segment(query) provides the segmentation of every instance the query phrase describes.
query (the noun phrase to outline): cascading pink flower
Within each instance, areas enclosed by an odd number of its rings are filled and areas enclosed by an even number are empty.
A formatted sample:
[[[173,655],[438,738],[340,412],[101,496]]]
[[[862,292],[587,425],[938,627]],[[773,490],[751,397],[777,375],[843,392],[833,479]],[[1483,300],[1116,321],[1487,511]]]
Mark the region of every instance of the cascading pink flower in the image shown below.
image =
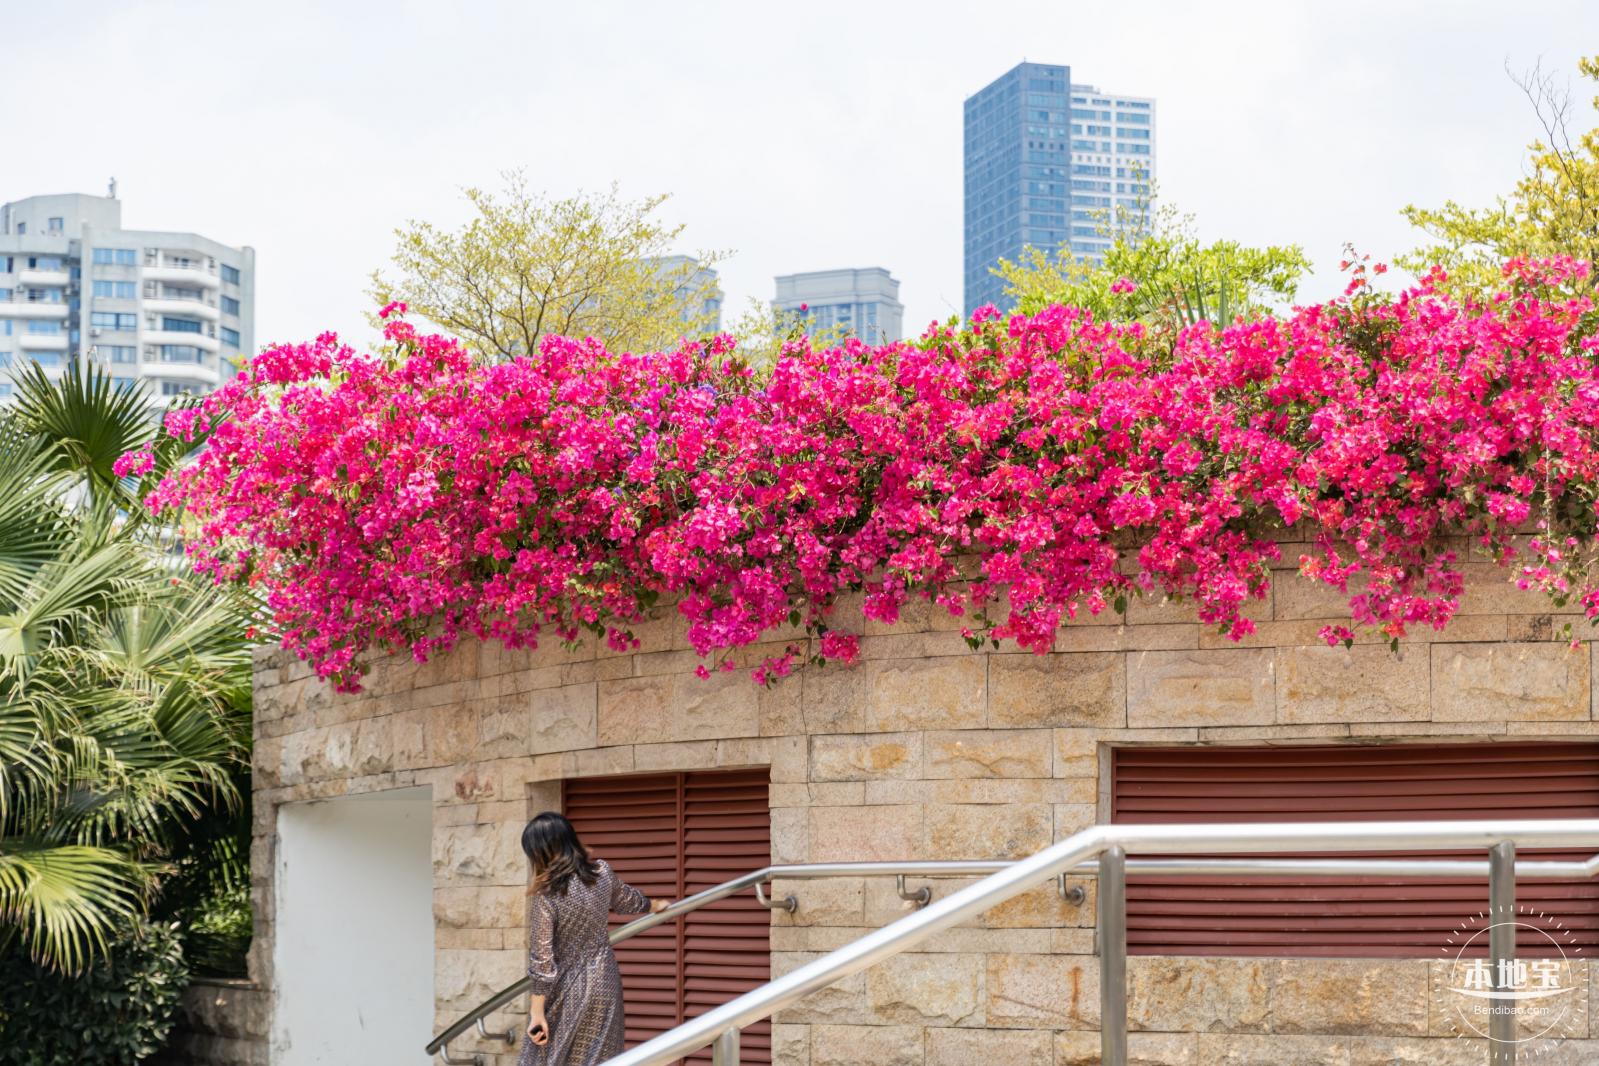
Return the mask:
[[[151,493],[152,510],[185,506],[200,524],[186,547],[197,570],[257,588],[287,645],[342,688],[358,687],[364,656],[401,646],[424,658],[468,634],[518,647],[591,633],[619,651],[638,646],[630,631],[662,599],[674,600],[695,650],[731,670],[734,649],[769,644],[750,672],[770,683],[804,659],[854,661],[860,647],[840,604],[858,592],[865,617],[888,624],[917,596],[958,617],[972,644],[1009,640],[1046,652],[1064,623],[1150,593],[1191,598],[1200,619],[1237,640],[1253,631],[1246,605],[1265,593],[1284,529],[1302,530],[1301,575],[1344,591],[1351,616],[1323,633],[1333,643],[1368,627],[1396,639],[1413,626],[1446,626],[1462,595],[1459,538],[1504,563],[1523,558],[1519,581],[1599,614],[1599,582],[1591,551],[1599,492],[1599,371],[1585,263],[1517,260],[1505,266],[1506,294],[1484,306],[1461,306],[1437,291],[1435,276],[1391,300],[1371,295],[1359,265],[1346,298],[1217,328],[1202,323],[1170,337],[1061,306],[1007,319],[984,307],[965,326],[934,326],[916,342],[824,348],[794,341],[763,374],[743,365],[727,335],[657,353],[610,353],[596,342],[547,337],[536,354],[499,364],[474,361],[453,339],[417,333],[398,304],[384,308],[386,348],[364,355],[332,337],[266,349],[197,409],[168,417],[167,432],[187,440],[210,426],[205,450]],[[144,451],[118,460],[118,474],[151,469]]]

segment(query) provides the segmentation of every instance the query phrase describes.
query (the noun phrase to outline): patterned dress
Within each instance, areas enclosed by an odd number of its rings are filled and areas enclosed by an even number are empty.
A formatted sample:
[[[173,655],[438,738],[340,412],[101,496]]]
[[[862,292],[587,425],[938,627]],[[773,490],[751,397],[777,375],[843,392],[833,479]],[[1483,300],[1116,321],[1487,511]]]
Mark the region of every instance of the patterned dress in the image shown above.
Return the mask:
[[[598,875],[593,885],[586,885],[574,876],[561,896],[535,892],[529,899],[529,975],[533,978],[531,994],[546,996],[545,1012],[550,1032],[547,1044],[536,1045],[524,1035],[518,1066],[594,1066],[623,1052],[624,1026],[622,987],[615,957],[608,941],[608,913],[641,914],[649,909],[649,899],[619,879],[605,862],[597,861]]]

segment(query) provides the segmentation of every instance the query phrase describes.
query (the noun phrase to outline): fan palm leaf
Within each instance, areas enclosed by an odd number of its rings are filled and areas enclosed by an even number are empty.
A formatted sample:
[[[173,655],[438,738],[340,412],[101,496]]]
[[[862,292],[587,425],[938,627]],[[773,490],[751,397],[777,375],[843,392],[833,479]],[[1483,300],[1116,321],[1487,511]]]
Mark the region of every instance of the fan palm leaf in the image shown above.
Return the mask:
[[[185,441],[154,444],[154,422],[142,397],[115,391],[99,371],[72,369],[53,381],[34,368],[23,374],[17,404],[0,413],[0,946],[11,940],[41,962],[73,970],[98,953],[148,905],[176,841],[191,853],[194,826],[222,824],[215,814],[238,806],[238,781],[248,759],[246,603],[203,582],[181,576],[164,543],[172,531],[155,528],[138,505],[139,482],[117,478],[112,464],[125,451],[152,446],[160,466],[179,461],[192,445]]]
[[[43,961],[67,971],[80,971],[96,951],[105,951],[108,933],[137,915],[141,893],[149,887],[151,869],[110,848],[71,846],[20,839],[7,839],[0,843],[0,919],[13,927],[9,931],[35,946],[34,954]]]

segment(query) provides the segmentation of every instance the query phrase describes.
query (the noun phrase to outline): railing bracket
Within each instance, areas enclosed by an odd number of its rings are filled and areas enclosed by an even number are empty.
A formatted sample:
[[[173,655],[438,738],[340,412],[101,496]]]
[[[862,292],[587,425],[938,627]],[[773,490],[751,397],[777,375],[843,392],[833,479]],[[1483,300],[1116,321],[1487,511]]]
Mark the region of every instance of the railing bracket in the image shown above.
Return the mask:
[[[790,894],[780,899],[772,898],[763,893],[761,882],[756,882],[753,887],[757,901],[760,905],[769,909],[781,909],[791,914],[797,911],[799,904],[796,895]]]
[[[1086,888],[1080,885],[1068,885],[1067,874],[1063,872],[1057,876],[1058,891],[1061,899],[1074,906],[1081,906],[1087,901]]]
[[[932,898],[932,888],[925,885],[913,892],[906,892],[906,875],[896,875],[896,890],[900,899],[914,904],[916,909],[920,909],[928,905]]]
[[[518,1034],[514,1028],[508,1029],[504,1032],[489,1032],[486,1027],[484,1018],[480,1016],[476,1022],[476,1028],[481,1037],[487,1040],[500,1040],[507,1044],[514,1044],[517,1040]]]
[[[441,1060],[449,1066],[484,1066],[484,1061],[482,1055],[473,1053],[469,1057],[459,1058],[452,1056],[447,1043],[438,1049]]]

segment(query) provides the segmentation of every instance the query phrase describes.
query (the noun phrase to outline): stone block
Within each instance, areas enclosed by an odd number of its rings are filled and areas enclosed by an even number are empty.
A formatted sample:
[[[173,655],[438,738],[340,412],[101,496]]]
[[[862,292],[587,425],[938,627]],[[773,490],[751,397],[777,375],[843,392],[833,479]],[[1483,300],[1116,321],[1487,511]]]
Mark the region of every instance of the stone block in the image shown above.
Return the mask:
[[[1181,726],[1229,726],[1270,724],[1276,715],[1273,652],[1263,649],[1143,652],[1128,657],[1127,723],[1130,728]]]
[[[1098,758],[1098,739],[1095,731],[1087,729],[1055,729],[1054,734],[1055,754],[1053,772],[1058,777],[1097,779],[1099,771]]]
[[[811,1066],[859,1066],[868,1062],[873,1066],[921,1066],[925,1063],[924,1046],[924,1030],[917,1026],[860,1026],[819,1024],[811,1027]]]
[[[569,778],[575,777],[601,776],[634,772],[634,748],[630,744],[586,750],[578,750],[562,753],[562,775]]]
[[[1428,961],[1340,959],[1278,959],[1271,995],[1272,1032],[1282,1034],[1426,1036],[1428,1030],[1429,968]]]
[[[810,861],[901,861],[918,857],[923,836],[924,809],[918,805],[864,807],[819,807],[808,810],[808,826]]]
[[[858,781],[883,778],[916,779],[922,777],[923,757],[923,735],[919,733],[869,733],[811,736],[810,741],[810,776],[812,781]]]
[[[691,674],[668,675],[600,681],[598,689],[598,744],[605,745],[711,739],[759,735],[759,690],[742,671],[717,674],[703,680]]]
[[[802,783],[808,781],[809,757],[808,739],[802,735],[768,738],[767,748],[770,765],[770,780],[775,783]]]
[[[806,668],[779,679],[759,690],[757,697],[758,703],[759,733],[763,736],[777,736],[806,733],[803,696],[806,674],[815,668]]]
[[[1090,803],[1058,804],[1053,807],[1054,826],[1053,831],[1053,841],[1059,841],[1093,825],[1099,820],[1097,805]]]
[[[882,659],[865,661],[866,699],[866,730],[888,732],[924,729],[968,728],[985,724],[988,656],[970,655],[907,659]]]
[[[968,778],[1047,778],[1052,775],[1052,733],[1045,729],[940,730],[926,735],[926,776],[933,779]]]
[[[478,714],[474,707],[457,703],[435,706],[428,709],[424,719],[424,732],[427,761],[429,765],[440,766],[467,760],[474,756],[479,737]]]
[[[1061,653],[1096,652],[1114,652],[1191,649],[1200,646],[1204,633],[1197,624],[1101,625],[1082,625],[1072,624],[1058,629],[1053,651]]]
[[[1028,803],[1095,803],[1097,796],[1097,785],[1094,780],[1085,778],[1052,779],[1048,778],[967,778],[908,783],[924,785],[926,800],[937,803],[963,804]]]
[[[926,807],[926,847],[923,856],[931,860],[982,859],[1005,859],[1024,858],[1050,844],[1053,828],[1053,810],[1048,804],[945,805],[933,804]]]
[[[1351,1037],[1348,1042],[1351,1054],[1349,1066],[1481,1066],[1488,1061],[1488,1041],[1481,1039],[1456,1038],[1452,1036],[1446,1039],[1383,1038]],[[1526,1059],[1544,1066],[1552,1061],[1546,1052]],[[1583,1059],[1584,1064],[1599,1060]],[[1517,1062],[1523,1061],[1524,1056],[1518,1055]]]
[[[831,663],[807,668],[802,672],[801,706],[804,731],[813,734],[851,733],[864,731],[866,727],[867,672],[864,666],[848,666]]]
[[[1097,958],[1027,954],[994,954],[988,956],[985,979],[987,996],[986,1021],[993,1028],[1051,1029],[1096,1029],[1099,1021],[1099,995]]]
[[[656,744],[639,744],[634,747],[634,771],[642,773],[707,769],[717,766],[717,740],[685,741]]]
[[[896,791],[886,795],[881,794],[869,798],[867,791],[869,785],[920,786],[920,782],[889,781],[885,782],[844,781],[840,782],[818,782],[805,787],[808,793],[807,805],[814,806],[901,804],[920,801],[920,796],[903,794]]]
[[[1327,1036],[1199,1034],[1195,1039],[1194,1066],[1350,1066],[1350,1040],[1344,1037]]]
[[[527,753],[540,754],[594,747],[599,743],[597,733],[597,684],[593,682],[531,692],[526,698],[528,718],[526,726],[528,737]]]
[[[780,742],[776,739],[765,737],[724,738],[715,743],[715,766],[732,768],[769,767],[773,759],[773,755]]]
[[[1197,1038],[1189,1034],[1178,1034],[1134,1032],[1127,1035],[1128,1066],[1200,1066],[1197,1050]],[[1077,1030],[1058,1033],[1055,1039],[1055,1066],[1100,1066],[1101,1033]]]
[[[1203,728],[1200,732],[1201,740],[1208,743],[1249,743],[1262,741],[1287,745],[1299,742],[1331,741],[1346,738],[1351,735],[1352,727],[1348,724],[1327,724],[1243,726]],[[1415,728],[1413,724],[1404,723],[1384,728],[1405,729]]]
[[[774,808],[770,811],[770,830],[773,863],[802,863],[810,861],[808,812],[806,808]]]
[[[1426,721],[1430,714],[1428,649],[1424,647],[1402,648],[1397,654],[1385,645],[1357,645],[1350,648],[1328,646],[1284,648],[1276,650],[1278,720],[1283,723]]]
[[[926,659],[944,657],[966,657],[986,655],[986,651],[975,652],[958,632],[941,631],[937,632],[873,635],[864,636],[860,642],[861,660],[886,659]]]
[[[1052,1033],[1042,1031],[982,1029],[933,1028],[926,1032],[926,1066],[1053,1066],[1054,1058]]]
[[[1346,623],[1350,615],[1350,597],[1364,591],[1367,577],[1363,574],[1353,575],[1345,592],[1323,582],[1279,571],[1273,575],[1272,590],[1274,619],[1287,621],[1311,619],[1341,621]]]
[[[860,926],[864,924],[864,882],[859,879],[827,878],[829,879],[780,880],[768,885],[772,898],[781,898],[792,893],[799,900],[799,907],[795,912],[773,911],[778,926]]]
[[[860,971],[803,997],[798,1003],[779,1012],[773,1022],[784,1024],[858,1024],[871,1022],[866,1002],[866,974]],[[776,951],[772,958],[772,977],[779,977],[821,956],[815,951]],[[804,929],[791,932],[809,932]]]
[[[1056,883],[1052,881],[1045,886],[1026,891],[984,912],[978,919],[985,928],[1001,929],[1008,928],[1049,928],[1069,922],[1076,908],[1060,897]]]
[[[981,988],[985,960],[980,955],[907,953],[888,958],[866,971],[867,998],[874,1017],[882,1022],[945,1026],[982,1025]]]
[[[1061,653],[1048,655],[1012,654],[990,656],[988,716],[989,725],[1000,727],[1120,727],[1126,724],[1126,675],[1123,655],[1112,653]]]
[[[810,1045],[810,1027],[805,1025],[775,1024],[771,1029],[772,1059],[775,1066],[807,1066],[811,1062]]]
[[[490,997],[516,975],[526,971],[525,950],[519,948],[498,950],[448,949],[435,951],[434,983],[436,1004],[443,1009],[455,1008],[466,1009]]]
[[[519,887],[506,886],[464,887],[440,886],[434,890],[433,910],[436,925],[443,928],[489,928],[520,931],[525,923],[526,891]]]
[[[1128,960],[1128,1020],[1130,1029],[1189,1032],[1267,1033],[1271,1015],[1271,979],[1274,967],[1270,960],[1241,958],[1161,957],[1133,957]]]
[[[1524,644],[1436,644],[1432,646],[1432,718],[1436,721],[1568,721],[1590,719],[1590,653],[1587,647],[1573,648],[1565,644],[1546,643]]]

